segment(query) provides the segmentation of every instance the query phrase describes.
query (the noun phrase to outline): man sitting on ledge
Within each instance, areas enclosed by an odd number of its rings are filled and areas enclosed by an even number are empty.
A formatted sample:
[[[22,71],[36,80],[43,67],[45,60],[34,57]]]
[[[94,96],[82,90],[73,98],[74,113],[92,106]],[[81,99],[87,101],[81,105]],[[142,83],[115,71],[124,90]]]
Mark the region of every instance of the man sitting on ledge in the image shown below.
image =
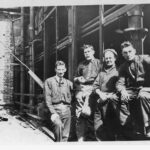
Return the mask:
[[[121,107],[120,107],[124,112],[124,117],[120,119],[121,123],[124,127],[123,131],[124,130],[128,131],[132,128],[133,129],[141,133],[146,136],[150,136],[150,56],[148,55],[136,55],[136,50],[133,46],[131,42],[127,41],[121,44],[122,54],[126,61],[125,63],[121,65],[119,72],[119,79],[116,85],[117,90],[120,94],[121,103]]]

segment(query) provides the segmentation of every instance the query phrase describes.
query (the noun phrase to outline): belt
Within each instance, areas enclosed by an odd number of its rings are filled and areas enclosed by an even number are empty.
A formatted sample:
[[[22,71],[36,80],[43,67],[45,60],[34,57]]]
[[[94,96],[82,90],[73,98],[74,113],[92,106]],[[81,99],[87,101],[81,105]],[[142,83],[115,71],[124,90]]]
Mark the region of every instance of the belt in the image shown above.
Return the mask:
[[[57,102],[52,102],[53,105],[63,104],[66,105],[70,105],[70,103],[64,101],[61,101]]]

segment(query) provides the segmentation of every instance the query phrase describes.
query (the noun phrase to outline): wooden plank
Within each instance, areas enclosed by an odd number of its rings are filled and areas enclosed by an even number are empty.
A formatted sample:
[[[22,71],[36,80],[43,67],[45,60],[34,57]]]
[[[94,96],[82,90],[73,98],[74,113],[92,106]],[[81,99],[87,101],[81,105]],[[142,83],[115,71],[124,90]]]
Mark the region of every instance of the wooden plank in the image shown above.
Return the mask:
[[[26,113],[28,116],[34,119],[41,121],[42,121],[44,120],[40,117],[36,115],[30,113]]]
[[[55,137],[53,132],[51,132],[48,128],[44,127],[39,128],[45,133],[54,141],[55,141]]]

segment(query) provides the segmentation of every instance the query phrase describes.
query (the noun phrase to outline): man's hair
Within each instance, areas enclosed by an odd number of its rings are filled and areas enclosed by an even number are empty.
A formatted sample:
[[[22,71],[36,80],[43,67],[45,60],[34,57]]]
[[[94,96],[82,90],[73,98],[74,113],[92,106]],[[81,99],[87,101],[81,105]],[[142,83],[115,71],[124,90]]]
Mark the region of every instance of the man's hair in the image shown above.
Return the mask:
[[[94,52],[94,47],[92,45],[88,44],[85,44],[81,47],[84,51],[84,49],[91,48]]]
[[[56,69],[57,67],[58,66],[65,66],[66,69],[66,65],[63,61],[59,60],[61,61],[56,61],[55,66]]]
[[[133,44],[129,41],[124,41],[121,45],[121,50],[124,48],[131,46],[134,48]]]

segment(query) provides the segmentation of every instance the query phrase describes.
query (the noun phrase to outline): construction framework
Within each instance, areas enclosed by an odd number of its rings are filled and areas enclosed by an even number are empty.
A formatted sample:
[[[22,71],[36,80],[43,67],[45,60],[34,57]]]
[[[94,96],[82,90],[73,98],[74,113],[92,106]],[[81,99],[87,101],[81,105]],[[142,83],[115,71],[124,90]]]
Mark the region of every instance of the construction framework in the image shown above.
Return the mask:
[[[82,6],[65,6],[31,7],[17,8],[17,9],[21,15],[17,20],[17,16],[13,21],[14,28],[19,26],[20,28],[19,42],[15,42],[15,53],[18,58],[23,62],[44,82],[45,79],[55,74],[54,69],[56,60],[62,60],[66,62],[67,66],[67,72],[66,77],[73,81],[74,74],[78,64],[83,58],[81,49],[80,48],[84,43],[88,43],[93,45],[95,49],[96,53],[96,57],[102,61],[103,53],[104,48],[115,48],[121,58],[120,50],[120,44],[123,40],[128,39],[132,40],[139,53],[143,53],[143,44],[146,48],[149,46],[148,42],[143,43],[142,36],[140,36],[138,32],[134,34],[137,36],[131,36],[132,33],[125,33],[123,29],[130,28],[144,28],[144,26],[150,29],[150,23],[142,19],[149,13],[148,9],[150,6],[140,5],[136,5],[104,5]],[[39,102],[37,97],[42,97],[43,90],[28,74],[26,69],[21,65],[19,66],[15,66],[14,71],[14,102],[16,106],[20,111],[24,111],[38,115],[37,107]],[[122,63],[122,58],[118,62],[118,63]],[[149,53],[148,51],[144,51],[145,53]]]

